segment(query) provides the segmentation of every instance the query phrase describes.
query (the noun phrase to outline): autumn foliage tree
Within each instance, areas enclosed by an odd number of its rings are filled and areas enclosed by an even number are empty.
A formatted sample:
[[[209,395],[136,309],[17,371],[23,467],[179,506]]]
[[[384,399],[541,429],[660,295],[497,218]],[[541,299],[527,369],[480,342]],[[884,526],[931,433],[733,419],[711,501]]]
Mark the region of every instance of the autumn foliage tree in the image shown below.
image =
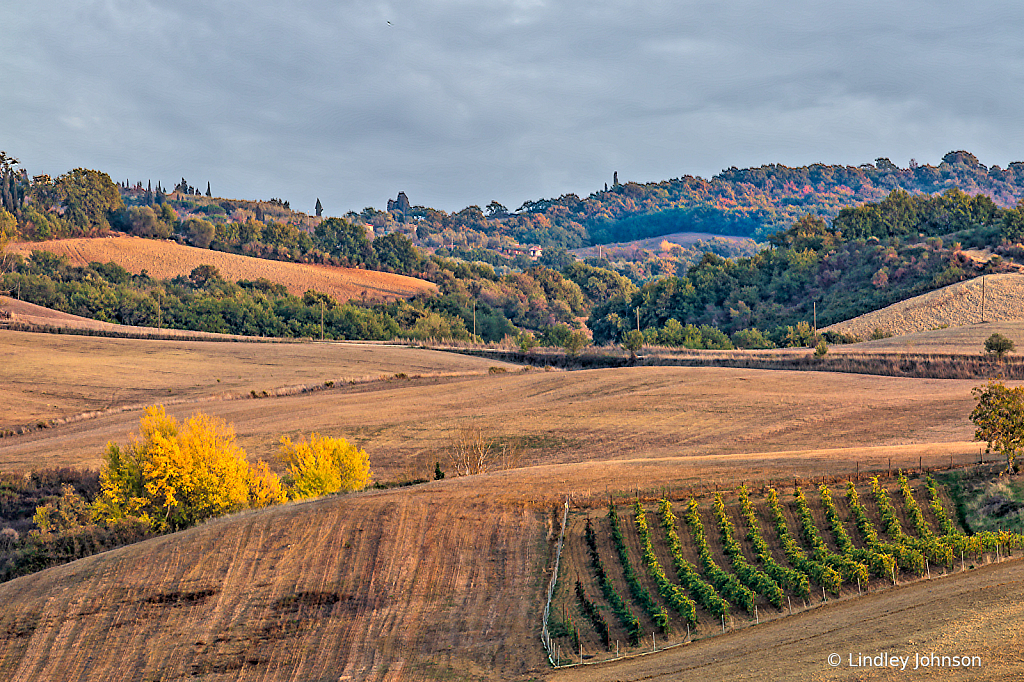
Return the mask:
[[[243,449],[236,444],[233,429],[222,420],[198,412],[181,426],[158,405],[147,409],[140,423],[140,436],[131,444],[123,448],[115,443],[108,444],[101,476],[101,493],[94,505],[96,517],[104,522],[126,518],[139,518],[160,531],[181,529],[211,518],[250,507],[261,507],[284,501],[285,496],[277,476],[262,462],[251,469]]]
[[[360,490],[370,484],[372,475],[367,453],[341,438],[333,438],[313,433],[308,441],[293,442],[287,437],[282,438],[280,458],[287,466],[286,478],[289,496],[293,499],[306,499],[334,493]]]

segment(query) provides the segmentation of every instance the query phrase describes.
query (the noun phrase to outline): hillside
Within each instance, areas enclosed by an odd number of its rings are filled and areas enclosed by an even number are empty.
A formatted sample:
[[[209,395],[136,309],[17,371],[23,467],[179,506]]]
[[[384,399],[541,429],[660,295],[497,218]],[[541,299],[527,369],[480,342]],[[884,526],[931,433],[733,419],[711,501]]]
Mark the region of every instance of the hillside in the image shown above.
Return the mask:
[[[217,268],[222,276],[230,281],[242,279],[253,280],[261,278],[286,286],[291,293],[299,295],[310,289],[325,293],[340,301],[352,300],[385,301],[408,297],[436,290],[435,285],[412,277],[383,272],[314,264],[305,264],[268,260],[181,245],[174,242],[125,236],[103,238],[82,238],[37,242],[22,242],[11,245],[10,252],[26,256],[34,250],[43,250],[67,256],[73,265],[86,265],[92,262],[114,262],[135,275],[147,270],[149,276],[164,279],[187,275],[199,265],[211,265]]]
[[[543,513],[520,505],[492,504],[455,484],[442,482],[410,491],[388,491],[333,498],[217,520],[191,530],[102,554],[0,585],[0,677],[11,681],[146,679],[265,680],[337,680],[514,679],[528,671],[544,670],[532,624],[539,622],[547,530]]]
[[[1013,562],[850,599],[650,657],[575,671],[550,672],[538,641],[557,506],[571,493],[575,508],[598,517],[610,494],[658,496],[666,489],[681,491],[880,471],[898,467],[965,465],[980,457],[969,415],[975,381],[912,379],[805,372],[647,367],[577,371],[488,371],[495,362],[410,349],[350,344],[237,344],[85,338],[0,332],[18,381],[0,399],[3,414],[32,399],[73,412],[85,401],[115,400],[126,408],[0,440],[0,470],[22,472],[43,466],[96,466],[107,440],[123,442],[139,423],[134,401],[182,398],[167,411],[181,418],[198,408],[231,421],[251,459],[273,457],[280,435],[300,436],[313,431],[352,438],[369,452],[376,480],[396,481],[430,474],[454,428],[469,424],[524,448],[521,468],[382,491],[373,491],[240,514],[0,584],[0,677],[22,681],[59,679],[357,680],[677,679],[691,669],[711,679],[830,679],[822,657],[850,646],[880,649],[907,642],[966,647],[984,657],[994,678],[1018,671],[1021,563]],[[336,380],[314,393],[214,401],[220,386],[232,391]],[[569,528],[577,534],[583,516],[576,515]],[[376,373],[377,380],[341,383]]]
[[[878,310],[826,327],[821,330],[854,335],[862,339],[869,339],[876,328],[894,337],[946,327],[960,327],[982,322],[982,291],[984,282],[984,321],[989,322],[1024,320],[1024,274],[1006,273],[977,277],[904,300]]]
[[[280,436],[318,432],[347,436],[368,450],[377,479],[392,480],[430,476],[435,461],[442,460],[452,432],[464,423],[523,446],[523,466],[714,456],[729,457],[742,453],[811,451],[826,448],[860,448],[857,456],[868,456],[863,448],[953,442],[958,462],[969,462],[979,448],[962,444],[974,436],[967,417],[973,404],[970,392],[977,380],[917,380],[829,373],[670,367],[642,367],[570,372],[533,371],[447,378],[403,379],[336,385],[313,393],[202,403],[201,409],[233,423],[241,443],[253,458],[275,459]],[[39,466],[98,466],[107,441],[121,441],[138,426],[139,411],[121,411],[0,440],[0,470],[24,471]],[[191,385],[216,383],[211,375],[197,377],[190,360],[204,357],[196,353],[166,367],[181,377],[158,380],[168,398]],[[73,354],[36,375],[40,383],[66,376]],[[118,390],[101,378],[95,387],[82,391],[101,403]],[[647,478],[645,468],[624,466],[620,473],[628,489]],[[168,405],[168,413],[183,419],[201,405],[188,402]],[[240,350],[255,362],[269,345],[247,345]],[[302,374],[319,383],[340,377],[313,369]],[[242,384],[271,389],[290,382],[256,379]],[[295,347],[315,354],[319,345],[279,347],[285,356]],[[942,448],[935,461],[948,463],[950,451]],[[780,471],[793,472],[797,462],[786,460]],[[111,376],[120,363],[108,359]],[[36,393],[32,398],[45,404],[47,395]],[[147,392],[157,402],[161,390]],[[885,461],[876,454],[868,457],[875,463]],[[917,463],[916,451],[904,461]],[[132,372],[130,363],[116,372]]]
[[[0,331],[0,362],[6,366],[4,381],[0,386],[0,432],[44,421],[74,419],[81,414],[135,409],[131,418],[136,419],[139,406],[159,402],[180,404],[189,411],[202,402],[230,400],[255,395],[285,394],[304,388],[325,388],[325,382],[363,384],[402,372],[415,377],[442,378],[486,373],[491,366],[511,367],[504,363],[401,346],[343,343],[307,343],[259,344],[106,338]]]

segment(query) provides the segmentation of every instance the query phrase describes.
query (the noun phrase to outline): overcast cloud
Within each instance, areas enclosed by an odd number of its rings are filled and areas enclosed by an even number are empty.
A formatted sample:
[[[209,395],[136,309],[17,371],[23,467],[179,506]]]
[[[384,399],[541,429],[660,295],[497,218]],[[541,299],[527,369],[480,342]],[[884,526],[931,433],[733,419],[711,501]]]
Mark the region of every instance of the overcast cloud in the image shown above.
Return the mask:
[[[19,158],[31,173],[56,175],[76,167],[103,169],[116,180],[177,182],[182,176],[219,196],[256,199],[279,197],[310,213],[318,196],[330,215],[377,206],[404,189],[413,203],[452,210],[496,200],[516,209],[524,200],[600,190],[617,169],[621,180],[652,181],[692,174],[708,177],[730,166],[826,162],[857,165],[885,155],[898,164],[937,163],[948,150],[968,149],[988,165],[1024,160],[1024,40],[1024,5],[1018,2],[867,1],[588,2],[528,0],[437,0],[421,2],[116,0],[40,0],[0,5],[0,148]]]

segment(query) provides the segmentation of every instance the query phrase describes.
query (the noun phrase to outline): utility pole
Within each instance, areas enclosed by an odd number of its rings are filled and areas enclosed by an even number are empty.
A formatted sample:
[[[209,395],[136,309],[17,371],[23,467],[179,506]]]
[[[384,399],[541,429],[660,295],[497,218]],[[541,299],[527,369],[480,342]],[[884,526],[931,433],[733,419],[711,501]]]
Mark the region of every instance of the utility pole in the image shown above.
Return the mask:
[[[476,311],[476,301],[474,298],[473,303],[473,334],[475,338],[477,334]]]
[[[639,307],[637,307],[636,310],[637,330],[639,333],[640,329],[640,314]]]
[[[983,274],[982,281],[982,294],[981,317],[981,322],[984,323],[985,321],[985,277]]]
[[[816,317],[816,301],[814,301],[813,304],[813,330],[816,335],[817,330]]]
[[[324,341],[324,302],[321,298],[320,302],[321,312],[321,341]]]

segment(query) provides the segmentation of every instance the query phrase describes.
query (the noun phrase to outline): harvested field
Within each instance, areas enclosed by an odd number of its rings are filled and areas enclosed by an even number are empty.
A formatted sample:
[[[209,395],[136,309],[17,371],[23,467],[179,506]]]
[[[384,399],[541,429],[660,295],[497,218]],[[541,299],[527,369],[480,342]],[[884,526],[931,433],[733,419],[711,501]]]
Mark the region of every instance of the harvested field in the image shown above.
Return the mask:
[[[88,558],[0,585],[0,678],[11,681],[204,679],[259,680],[352,680],[515,679],[530,671],[543,671],[543,657],[537,642],[547,549],[545,515],[528,508],[475,501],[451,494],[442,482],[412,491],[390,491],[331,498],[217,520],[196,528]]]
[[[137,275],[144,269],[153,277],[162,279],[189,274],[195,267],[206,264],[215,266],[224,278],[230,281],[263,278],[286,286],[291,293],[299,295],[310,289],[326,293],[338,300],[363,299],[370,301],[396,300],[436,290],[436,286],[423,280],[397,274],[313,264],[303,264],[268,260],[180,245],[174,242],[126,236],[101,238],[82,238],[37,242],[15,243],[8,248],[10,252],[27,256],[34,250],[44,250],[67,256],[73,265],[86,265],[91,262],[113,262]]]
[[[145,404],[166,396],[186,400],[167,409],[181,419],[198,408],[231,421],[251,459],[273,457],[279,437],[321,432],[350,438],[368,450],[376,480],[392,481],[429,476],[453,429],[469,424],[524,447],[523,468],[322,500],[236,516],[0,584],[0,678],[19,680],[179,679],[242,680],[610,679],[856,679],[858,670],[840,669],[833,678],[824,658],[833,651],[879,651],[902,647],[965,648],[995,665],[991,678],[1011,677],[1020,670],[1019,596],[1024,570],[1016,561],[842,601],[633,661],[561,672],[549,671],[539,641],[554,509],[571,493],[575,507],[599,510],[609,496],[656,498],[667,488],[681,496],[734,488],[742,480],[756,486],[897,468],[938,467],[975,462],[981,450],[968,419],[977,382],[723,368],[635,367],[604,370],[487,372],[494,360],[390,347],[330,344],[227,344],[64,337],[1,332],[17,382],[0,399],[0,414],[7,415],[33,399],[68,412],[99,403],[121,384],[131,389],[115,405]],[[47,466],[97,466],[107,440],[125,441],[138,427],[139,409],[127,409],[0,440],[0,469],[20,471]],[[218,401],[221,386],[235,394],[331,380],[337,383],[315,393]],[[723,562],[711,515],[701,512],[714,556]],[[695,550],[680,526],[685,552]]]
[[[568,372],[529,371],[452,379],[405,380],[341,386],[311,394],[262,399],[202,403],[201,408],[234,424],[241,443],[253,457],[272,458],[281,435],[300,436],[313,431],[351,438],[367,449],[380,480],[425,477],[441,459],[450,433],[462,425],[479,426],[484,432],[522,443],[525,466],[733,455],[737,453],[794,452],[828,449],[954,443],[958,461],[972,461],[980,447],[969,444],[975,431],[967,418],[974,404],[970,392],[977,381],[905,379],[841,374],[705,368],[642,367]],[[106,441],[122,440],[137,428],[139,412],[125,412],[0,440],[0,469],[21,470],[47,465],[97,466]],[[193,404],[169,405],[168,412],[183,418],[199,407]],[[635,465],[625,486],[631,487],[645,476]],[[795,459],[782,470],[800,469]],[[263,350],[264,346],[246,346],[239,350]]]
[[[1014,341],[1019,346],[1018,353],[1010,353],[1007,357],[1013,359],[1024,349],[1024,320],[1004,320],[981,323],[958,327],[920,331],[893,337],[846,345],[832,345],[829,350],[829,354],[888,353],[908,353],[961,354],[988,357],[984,350],[984,341],[994,333],[999,333]],[[998,371],[998,363],[992,362],[993,367]]]
[[[935,329],[943,326],[960,327],[982,322],[982,282],[984,278],[985,296],[984,320],[993,322],[1020,320],[1024,315],[1024,274],[992,274],[961,282],[899,302],[882,309],[826,327],[822,330],[851,334],[862,339],[869,339],[875,329],[897,336]]]
[[[489,366],[514,366],[464,356],[412,348],[375,344],[327,343],[252,344],[106,338],[0,331],[0,363],[4,368],[4,381],[0,383],[0,431],[88,412],[117,409],[161,402],[188,402],[192,410],[196,401],[245,395],[304,385],[323,387],[325,382],[369,381],[403,372],[411,376],[445,376],[487,373]]]

